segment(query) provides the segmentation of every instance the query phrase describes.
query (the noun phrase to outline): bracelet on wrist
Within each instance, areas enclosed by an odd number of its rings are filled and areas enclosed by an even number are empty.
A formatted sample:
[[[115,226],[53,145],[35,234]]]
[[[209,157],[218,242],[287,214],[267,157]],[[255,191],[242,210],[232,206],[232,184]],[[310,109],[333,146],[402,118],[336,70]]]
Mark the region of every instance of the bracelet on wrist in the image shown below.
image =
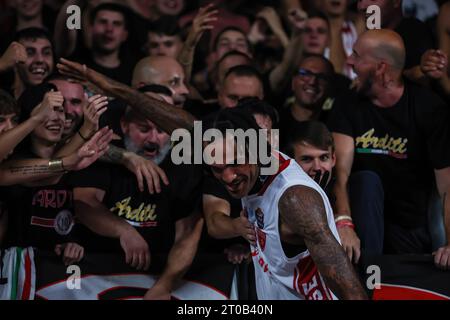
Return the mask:
[[[345,227],[349,227],[354,230],[355,229],[355,225],[351,222],[347,221],[340,221],[336,223],[336,227],[339,228]]]
[[[334,221],[336,222],[334,223],[336,223],[340,221],[348,221],[352,222],[353,221],[351,217],[352,216],[346,215],[340,215],[336,217]]]
[[[80,137],[85,141],[88,141],[90,139],[85,137],[81,134],[80,130],[79,129],[77,132]]]
[[[63,160],[58,158],[59,159],[50,159],[48,163],[48,169],[53,172],[56,172],[65,171],[64,165],[63,164]]]

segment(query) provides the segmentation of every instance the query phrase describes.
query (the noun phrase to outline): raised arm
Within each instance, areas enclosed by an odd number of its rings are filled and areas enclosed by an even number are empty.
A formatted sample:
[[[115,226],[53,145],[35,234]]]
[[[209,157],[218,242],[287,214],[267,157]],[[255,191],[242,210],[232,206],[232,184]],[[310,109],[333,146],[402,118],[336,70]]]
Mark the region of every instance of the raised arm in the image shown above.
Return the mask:
[[[299,34],[297,34],[292,36],[288,43],[284,53],[282,61],[270,72],[269,79],[270,84],[271,88],[274,92],[279,93],[285,86],[291,78],[293,72],[299,64],[302,56],[303,50],[301,43],[301,38]]]
[[[338,297],[340,299],[367,299],[366,294],[353,267],[342,248],[332,233],[328,226],[325,209],[322,197],[317,191],[305,186],[293,186],[286,190],[279,202],[279,209],[281,221],[288,226],[292,231],[303,239],[320,273],[327,284]]]
[[[191,29],[183,46],[177,58],[177,60],[183,67],[185,74],[186,79],[190,82],[191,81],[192,69],[194,57],[195,50],[198,43],[205,31],[213,29],[212,23],[217,20],[218,9],[214,9],[213,3],[201,8],[200,7],[199,11],[193,21]]]
[[[62,58],[57,66],[61,73],[81,82],[90,82],[102,90],[107,94],[115,97],[124,101],[133,108],[158,125],[164,131],[170,134],[176,129],[180,128],[184,128],[189,130],[193,127],[193,123],[195,119],[191,114],[182,109],[173,106],[163,101],[159,101],[128,86],[113,80],[81,64],[64,59]]]
[[[89,166],[104,154],[112,137],[112,131],[104,128],[98,132],[87,142],[79,149],[75,152],[65,157],[58,159],[54,158],[51,164],[50,159],[24,159],[10,160],[5,162],[0,165],[0,185],[6,186],[16,184],[25,184],[34,183],[49,178],[58,178],[66,171],[83,169]]]
[[[1,134],[0,137],[0,162],[7,157],[20,142],[37,127],[42,124],[45,123],[53,111],[54,107],[62,105],[63,99],[62,95],[58,92],[47,92],[44,97],[43,101],[33,109],[30,117],[26,120],[14,128]]]

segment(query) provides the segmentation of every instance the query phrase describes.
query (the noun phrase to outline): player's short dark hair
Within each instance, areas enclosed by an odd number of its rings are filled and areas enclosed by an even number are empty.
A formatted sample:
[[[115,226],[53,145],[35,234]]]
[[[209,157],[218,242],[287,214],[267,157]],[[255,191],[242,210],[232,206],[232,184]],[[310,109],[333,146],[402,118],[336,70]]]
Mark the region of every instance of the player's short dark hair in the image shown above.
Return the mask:
[[[15,99],[8,93],[0,88],[0,115],[4,115],[13,114],[19,115],[20,111],[20,110]]]
[[[260,72],[254,67],[250,65],[238,65],[229,69],[226,73],[224,79],[225,80],[228,76],[233,75],[240,77],[252,77],[257,78],[260,82],[263,87],[264,85],[264,81],[262,76]]]
[[[93,24],[99,12],[104,10],[106,11],[110,11],[120,13],[123,17],[124,21],[124,25],[127,30],[129,29],[130,13],[129,9],[126,7],[120,4],[112,3],[102,3],[95,7],[91,12],[89,19],[90,19],[90,23]]]
[[[235,130],[242,129],[244,132],[248,130],[254,130],[258,133],[261,128],[258,125],[252,113],[246,108],[237,107],[233,108],[224,108],[205,118],[202,122],[202,126],[203,132],[209,129],[215,129],[220,131],[225,138],[228,130]],[[270,144],[266,136],[257,134],[258,139],[265,139],[259,142],[256,147],[256,157],[258,160],[258,165],[262,167],[264,166],[259,159],[261,143],[265,143],[267,147],[268,156],[270,156],[271,150]],[[248,156],[251,149],[246,138],[246,143],[245,148]]]
[[[331,133],[326,126],[326,125],[321,122],[317,121],[304,121],[299,123],[292,129],[285,146],[283,149],[284,153],[293,158],[295,153],[294,150],[294,146],[297,144],[306,143],[321,150],[327,151],[331,146],[333,153],[335,149],[334,141]]]

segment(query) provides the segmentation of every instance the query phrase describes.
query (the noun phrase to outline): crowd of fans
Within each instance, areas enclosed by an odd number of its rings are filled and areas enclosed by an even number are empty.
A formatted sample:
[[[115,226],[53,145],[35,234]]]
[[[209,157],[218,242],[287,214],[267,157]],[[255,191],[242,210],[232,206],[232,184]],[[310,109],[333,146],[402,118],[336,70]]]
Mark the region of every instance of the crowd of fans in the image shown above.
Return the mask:
[[[332,204],[342,246],[356,268],[361,256],[388,254],[434,254],[436,267],[450,270],[450,205],[447,196],[450,191],[450,67],[450,1],[360,0],[205,1],[163,0],[138,1],[86,0],[11,0],[0,3],[0,247],[27,246],[54,251],[66,265],[80,261],[86,252],[124,253],[124,261],[139,270],[147,270],[151,264],[151,254],[167,254],[167,264],[157,282],[146,294],[146,298],[168,298],[175,284],[189,268],[197,252],[223,253],[231,264],[251,262],[249,243],[256,241],[253,227],[243,213],[240,200],[232,198],[225,187],[198,165],[174,165],[170,156],[172,145],[169,132],[155,119],[132,106],[139,95],[116,99],[100,85],[71,74],[77,65],[96,72],[152,98],[185,110],[197,119],[206,120],[213,114],[225,108],[235,108],[251,114],[262,129],[279,129],[279,150],[292,158],[325,190]],[[375,4],[381,8],[381,30],[366,30],[367,7]],[[81,7],[81,29],[69,29],[67,8],[73,5]],[[286,252],[295,253],[298,247],[282,244]]]

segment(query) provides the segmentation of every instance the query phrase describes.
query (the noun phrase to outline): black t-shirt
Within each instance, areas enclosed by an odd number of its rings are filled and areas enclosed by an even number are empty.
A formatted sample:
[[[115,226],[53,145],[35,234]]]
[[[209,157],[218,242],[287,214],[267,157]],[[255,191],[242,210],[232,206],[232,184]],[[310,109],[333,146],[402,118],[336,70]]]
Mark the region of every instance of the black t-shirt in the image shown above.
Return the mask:
[[[118,67],[114,68],[110,68],[104,67],[96,63],[92,56],[91,50],[85,47],[80,37],[77,38],[80,39],[77,44],[77,48],[75,50],[68,59],[84,64],[85,64],[90,68],[112,79],[127,85],[131,85],[132,75],[134,67],[137,62],[139,58],[136,54],[134,54],[123,44],[119,55],[120,63]]]
[[[331,131],[353,137],[355,142],[355,153],[352,171],[369,170],[376,172],[380,177],[383,183],[385,200],[385,218],[406,228],[412,228],[426,225],[427,209],[430,192],[433,180],[433,169],[440,169],[450,166],[450,144],[448,106],[428,89],[407,82],[402,97],[394,106],[387,108],[376,107],[367,98],[355,93],[345,99],[337,101],[330,119],[329,126]]]
[[[280,113],[280,122],[279,126],[280,138],[280,145],[281,149],[285,148],[290,138],[298,129],[305,121],[299,121],[293,117],[290,106],[283,109]],[[331,109],[321,110],[319,115],[316,120],[325,123],[329,116]]]
[[[127,85],[131,85],[132,75],[135,64],[135,60],[130,57],[121,57],[121,61],[119,66],[115,68],[107,68],[102,66],[98,64],[90,57],[89,58],[81,62],[85,64],[90,68],[112,79]]]
[[[432,32],[429,29],[426,24],[415,18],[404,18],[400,23],[395,29],[395,30],[402,38],[405,44],[406,53],[405,70],[415,66],[420,65],[420,61],[423,54],[429,49],[434,48]]]
[[[186,165],[173,165],[169,158],[160,166],[167,174],[170,183],[167,187],[162,183],[162,192],[158,194],[149,194],[147,189],[143,192],[139,192],[136,176],[123,167],[109,164],[97,163],[76,173],[74,180],[75,187],[85,187],[101,189],[105,194],[102,202],[111,212],[122,218],[135,227],[138,232],[146,239],[152,252],[168,252],[173,244],[175,233],[175,222],[191,214],[199,203],[202,177],[200,166]],[[90,250],[102,252],[121,252],[119,240],[99,236],[87,230],[85,230],[78,235],[82,244]]]
[[[36,187],[14,186],[8,188],[5,193],[7,197],[5,201],[8,211],[8,222],[7,241],[10,245],[21,246],[31,246],[43,249],[53,250],[56,244],[60,244],[68,242],[77,242],[74,237],[75,223],[75,219],[73,207],[73,190],[72,188],[70,174],[64,174],[57,184]]]

